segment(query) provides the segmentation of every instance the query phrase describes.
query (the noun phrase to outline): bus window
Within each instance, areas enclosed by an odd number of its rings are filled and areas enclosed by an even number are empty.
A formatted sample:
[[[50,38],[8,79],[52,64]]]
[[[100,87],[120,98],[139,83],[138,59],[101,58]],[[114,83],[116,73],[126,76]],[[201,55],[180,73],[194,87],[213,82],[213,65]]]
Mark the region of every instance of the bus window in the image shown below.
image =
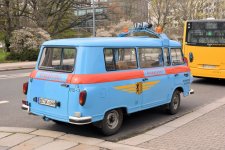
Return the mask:
[[[199,21],[197,22],[189,22],[187,23],[186,40],[187,44],[194,45],[202,46],[213,45],[219,46],[225,44],[225,37],[224,39],[225,32],[224,27],[225,29],[225,23],[221,21],[215,21],[209,22],[211,21],[204,22]]]
[[[116,48],[110,49],[106,48],[108,49],[104,49],[105,59],[106,69],[107,71],[120,70],[136,69],[137,67],[136,52],[134,48]]]
[[[164,65],[166,66],[170,66],[170,62],[169,49],[168,48],[164,48],[164,53],[163,51],[164,55]]]
[[[171,53],[172,65],[179,65],[184,64],[183,56],[182,53],[181,49],[177,48],[171,48]]]
[[[162,49],[160,48],[139,48],[139,53],[140,67],[143,68],[147,68],[158,67],[163,66]]]

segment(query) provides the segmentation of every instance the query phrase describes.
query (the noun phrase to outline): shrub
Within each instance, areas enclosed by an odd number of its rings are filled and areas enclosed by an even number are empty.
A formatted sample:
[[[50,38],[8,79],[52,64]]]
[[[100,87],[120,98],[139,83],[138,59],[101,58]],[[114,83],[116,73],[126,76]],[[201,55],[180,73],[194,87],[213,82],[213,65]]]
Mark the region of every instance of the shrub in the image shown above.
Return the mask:
[[[32,61],[37,59],[38,54],[40,46],[44,41],[49,40],[50,40],[50,36],[47,32],[40,28],[29,28],[27,27],[22,29],[16,30],[12,32],[12,36],[10,40],[10,48],[11,52],[7,59],[12,60],[18,60],[23,61],[27,60]]]

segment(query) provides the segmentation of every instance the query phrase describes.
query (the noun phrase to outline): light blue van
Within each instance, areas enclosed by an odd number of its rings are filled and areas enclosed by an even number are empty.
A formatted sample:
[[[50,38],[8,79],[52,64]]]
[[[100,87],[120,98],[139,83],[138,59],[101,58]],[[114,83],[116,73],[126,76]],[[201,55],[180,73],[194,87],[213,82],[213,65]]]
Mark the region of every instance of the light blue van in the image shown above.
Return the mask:
[[[27,99],[22,101],[22,108],[32,114],[41,116],[46,120],[52,120],[56,122],[65,122],[80,125],[92,123],[98,126],[105,135],[111,135],[116,133],[120,128],[122,124],[124,115],[151,108],[162,105],[167,105],[168,113],[173,114],[178,112],[180,104],[180,92],[185,96],[194,93],[190,88],[192,78],[190,70],[184,60],[180,43],[169,39],[163,34],[158,34],[146,28],[140,29],[136,29],[120,35],[122,37],[94,38],[78,38],[53,40],[45,42],[42,45],[35,70],[31,74],[28,82],[23,84],[23,91],[27,95]],[[129,37],[131,33],[144,32],[153,36],[149,37],[143,36]]]

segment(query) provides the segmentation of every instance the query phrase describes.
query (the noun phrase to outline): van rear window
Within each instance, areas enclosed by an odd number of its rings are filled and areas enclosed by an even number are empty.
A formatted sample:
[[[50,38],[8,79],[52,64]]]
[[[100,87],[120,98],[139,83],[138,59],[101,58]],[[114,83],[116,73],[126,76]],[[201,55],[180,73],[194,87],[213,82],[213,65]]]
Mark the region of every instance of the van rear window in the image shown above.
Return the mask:
[[[49,48],[44,48],[42,53],[39,65],[39,69],[41,70],[45,70],[63,72],[73,72],[75,64],[75,62],[77,51],[75,48],[59,48],[47,47]]]

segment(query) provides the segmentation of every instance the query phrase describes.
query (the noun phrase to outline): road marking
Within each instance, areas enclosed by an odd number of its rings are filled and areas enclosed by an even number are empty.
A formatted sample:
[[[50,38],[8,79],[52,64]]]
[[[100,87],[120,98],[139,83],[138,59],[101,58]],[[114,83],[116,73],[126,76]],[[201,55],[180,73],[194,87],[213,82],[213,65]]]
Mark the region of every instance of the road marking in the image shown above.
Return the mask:
[[[9,101],[0,101],[0,105],[1,104],[9,103]]]
[[[12,74],[4,75],[0,75],[0,80],[6,79],[19,78],[23,77],[27,77],[31,74],[29,73],[18,73],[16,74]]]

